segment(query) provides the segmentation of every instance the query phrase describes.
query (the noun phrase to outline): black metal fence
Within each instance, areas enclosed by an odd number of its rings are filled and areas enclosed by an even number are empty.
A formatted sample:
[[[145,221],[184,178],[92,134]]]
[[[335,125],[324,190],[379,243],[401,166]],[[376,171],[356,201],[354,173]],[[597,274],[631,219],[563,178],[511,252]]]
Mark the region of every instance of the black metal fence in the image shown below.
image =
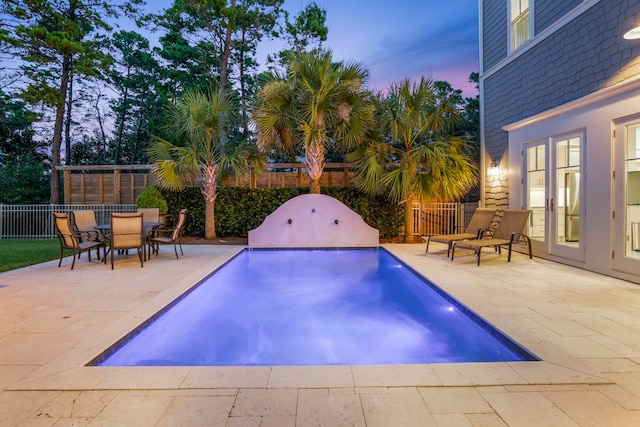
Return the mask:
[[[96,221],[100,224],[109,222],[111,213],[116,212],[135,212],[137,207],[133,204],[100,204],[96,205],[78,204],[51,204],[47,205],[0,205],[0,239],[5,238],[47,238],[56,237],[52,216],[52,212],[60,212],[69,213],[76,210],[93,210],[96,215]]]
[[[75,210],[93,210],[96,215],[96,221],[100,224],[109,222],[111,213],[116,212],[136,212],[135,204],[60,204],[50,205],[0,205],[0,238],[48,238],[56,236],[52,218],[52,212],[64,212],[68,213]],[[479,203],[413,203],[414,219],[414,235],[424,236],[438,234],[453,234],[458,226],[466,226]]]

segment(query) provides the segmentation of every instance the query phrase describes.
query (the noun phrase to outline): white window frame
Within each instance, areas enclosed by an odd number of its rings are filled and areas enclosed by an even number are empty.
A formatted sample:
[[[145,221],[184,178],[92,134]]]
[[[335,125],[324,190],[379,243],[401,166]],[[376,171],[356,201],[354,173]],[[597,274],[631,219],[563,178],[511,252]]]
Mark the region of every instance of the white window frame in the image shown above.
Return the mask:
[[[529,0],[529,4],[527,9],[523,12],[519,14],[516,18],[512,20],[511,18],[512,12],[511,14],[512,4],[513,0],[507,0],[508,3],[507,6],[508,11],[507,16],[508,25],[509,47],[509,52],[513,52],[516,51],[529,42],[533,37],[534,19],[533,21],[534,11],[534,0]],[[517,46],[515,45],[516,41],[515,39],[516,35],[514,29],[514,23],[522,19],[525,13],[528,13],[528,27],[529,33],[526,39],[521,44]],[[520,0],[515,0],[516,1],[522,1]]]

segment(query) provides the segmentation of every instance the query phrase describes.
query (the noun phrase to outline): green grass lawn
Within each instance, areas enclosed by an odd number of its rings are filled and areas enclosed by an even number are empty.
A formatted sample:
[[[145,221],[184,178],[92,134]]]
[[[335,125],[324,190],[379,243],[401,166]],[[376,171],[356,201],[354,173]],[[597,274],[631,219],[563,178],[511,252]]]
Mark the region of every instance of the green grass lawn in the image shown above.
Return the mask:
[[[49,239],[0,239],[0,272],[11,270],[59,258],[60,254],[60,244],[57,238]],[[65,255],[69,255],[71,251],[66,251]]]

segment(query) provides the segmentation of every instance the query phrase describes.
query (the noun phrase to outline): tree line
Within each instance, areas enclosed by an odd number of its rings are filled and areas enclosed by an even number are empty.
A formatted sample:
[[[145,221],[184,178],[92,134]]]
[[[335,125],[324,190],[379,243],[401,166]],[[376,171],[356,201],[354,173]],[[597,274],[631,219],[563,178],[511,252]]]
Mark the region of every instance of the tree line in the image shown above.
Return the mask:
[[[207,238],[215,236],[214,209],[217,183],[225,174],[243,172],[260,173],[266,157],[272,161],[304,161],[311,192],[319,192],[319,178],[326,160],[349,161],[356,166],[359,187],[368,192],[387,194],[392,201],[405,204],[406,221],[410,221],[409,202],[415,198],[448,199],[461,197],[475,184],[477,172],[478,98],[462,98],[462,92],[448,83],[424,78],[416,82],[406,80],[392,84],[387,90],[375,93],[367,89],[369,72],[360,62],[336,60],[321,44],[327,38],[326,11],[312,2],[293,18],[282,8],[283,0],[177,0],[161,13],[143,15],[141,0],[84,2],[76,0],[32,1],[1,0],[0,52],[3,60],[20,59],[18,70],[4,65],[0,71],[0,181],[12,180],[19,194],[0,203],[42,203],[42,195],[30,194],[25,188],[40,189],[49,184],[49,202],[58,204],[60,195],[59,175],[52,169],[59,164],[114,164],[157,163],[157,174],[168,188],[178,188],[192,181],[196,173],[203,177],[203,195],[207,204],[206,219]],[[268,55],[267,71],[260,71],[257,56],[258,43],[268,37],[286,40],[285,50]],[[114,31],[113,23],[124,16],[143,28],[162,32],[155,47],[139,32],[127,30]],[[469,77],[477,83],[477,72]]]
[[[19,133],[32,132],[36,143],[19,138],[26,145],[18,151],[36,153],[34,164],[46,157],[48,171],[61,164],[127,164],[146,163],[145,150],[152,135],[161,133],[162,105],[175,101],[189,89],[216,84],[237,92],[242,105],[243,133],[249,137],[248,112],[250,99],[256,90],[258,70],[257,51],[258,43],[265,38],[280,38],[287,41],[288,49],[317,46],[326,39],[325,11],[314,3],[309,4],[293,18],[282,7],[283,0],[177,0],[168,8],[156,14],[143,14],[143,0],[110,1],[46,0],[3,0],[0,4],[0,97],[2,101],[2,132]],[[114,28],[123,19],[130,20],[137,28],[161,33],[156,47],[138,31]],[[50,202],[59,202],[60,186],[58,174],[50,173]],[[3,138],[0,155],[9,160],[14,150],[3,145],[16,145]],[[271,66],[279,66],[280,52],[271,57]],[[20,109],[23,120],[13,114]],[[46,146],[39,146],[41,140],[47,141]]]

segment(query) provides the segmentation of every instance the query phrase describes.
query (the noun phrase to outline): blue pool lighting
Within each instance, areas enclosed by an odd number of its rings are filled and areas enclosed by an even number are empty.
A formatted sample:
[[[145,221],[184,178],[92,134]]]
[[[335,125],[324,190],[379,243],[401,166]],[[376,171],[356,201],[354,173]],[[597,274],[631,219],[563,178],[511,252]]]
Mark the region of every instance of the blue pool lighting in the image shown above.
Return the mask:
[[[91,365],[112,366],[240,366],[402,364],[527,361],[539,359],[381,247],[364,249],[300,250],[244,250],[93,361]]]

